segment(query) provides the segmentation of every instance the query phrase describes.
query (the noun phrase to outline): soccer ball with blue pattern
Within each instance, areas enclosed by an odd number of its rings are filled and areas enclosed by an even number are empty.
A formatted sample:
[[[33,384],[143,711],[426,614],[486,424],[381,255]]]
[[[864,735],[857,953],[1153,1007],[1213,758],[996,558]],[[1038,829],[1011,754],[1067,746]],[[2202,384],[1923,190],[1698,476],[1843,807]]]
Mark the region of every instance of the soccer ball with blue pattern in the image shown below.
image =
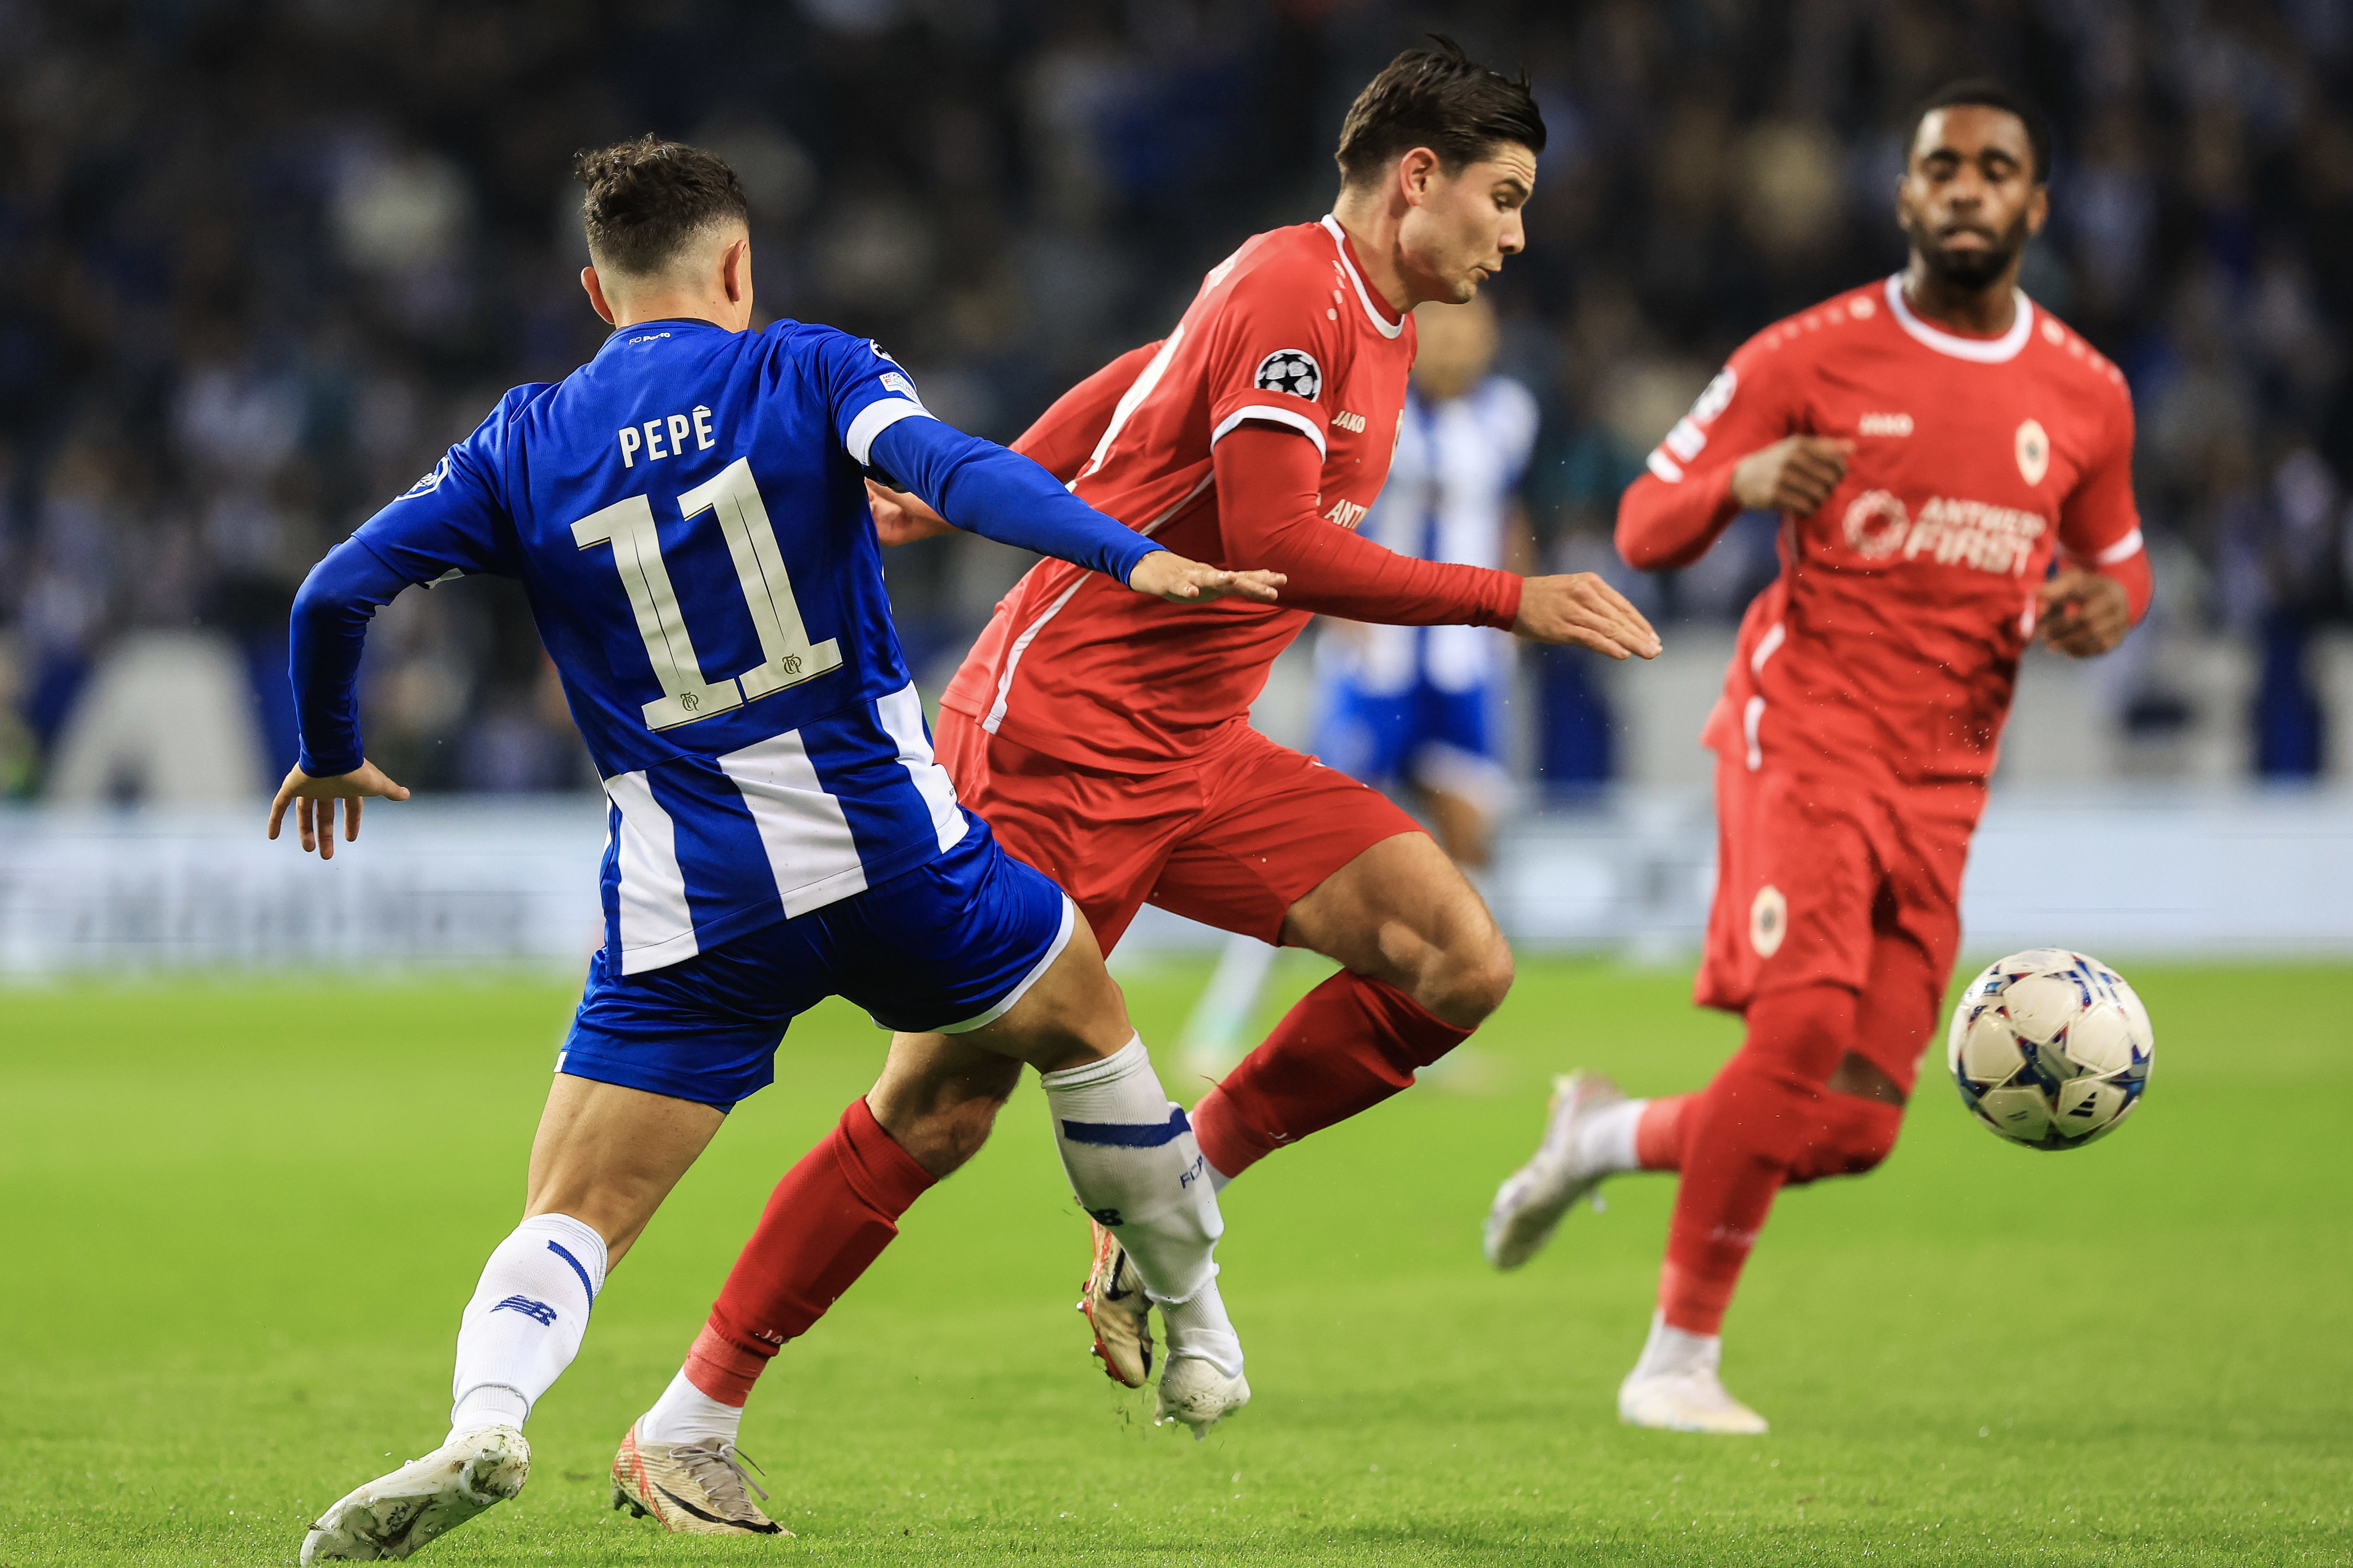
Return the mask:
[[[2153,1060],[2153,1032],[2147,1011],[2128,984],[2116,973],[2087,955],[2067,950],[2036,949],[2011,955],[1990,965],[1968,986],[1953,1016],[1948,1036],[1948,1063],[1964,1102],[1979,1121],[2003,1138],[2042,1151],[2081,1148],[2113,1131],[2140,1101]]]

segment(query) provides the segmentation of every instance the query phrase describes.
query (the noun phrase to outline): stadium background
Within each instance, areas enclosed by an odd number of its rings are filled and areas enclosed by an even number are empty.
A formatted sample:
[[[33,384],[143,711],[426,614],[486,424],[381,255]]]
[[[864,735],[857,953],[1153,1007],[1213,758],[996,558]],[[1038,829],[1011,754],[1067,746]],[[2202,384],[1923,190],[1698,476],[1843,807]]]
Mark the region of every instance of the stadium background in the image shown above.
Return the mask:
[[[2323,944],[2353,945],[2309,869],[2353,865],[2353,818],[2335,795],[2255,786],[2353,780],[2353,642],[2346,636],[2353,422],[2343,327],[2353,315],[2353,7],[2326,0],[2263,5],[1725,3],[1451,5],[801,0],[800,5],[44,4],[0,5],[0,794],[26,805],[0,816],[2,967],[60,962],[26,931],[96,931],[86,954],[159,951],[126,908],[172,902],[183,928],[206,926],[206,908],[142,881],[90,903],[127,833],[151,871],[166,819],[193,887],[293,755],[284,612],[308,564],[433,461],[510,384],[561,376],[601,341],[580,295],[572,150],[646,130],[710,143],[735,163],[752,196],[761,307],[872,333],[903,358],[943,417],[1005,440],[1072,379],[1172,321],[1204,270],[1249,232],[1325,210],[1335,124],[1357,85],[1428,26],[1535,79],[1551,132],[1526,252],[1494,289],[1507,324],[1503,368],[1539,393],[1546,418],[1525,498],[1548,561],[1608,573],[1662,621],[1671,656],[1631,672],[1567,651],[1524,658],[1513,714],[1531,856],[1587,892],[1518,929],[1575,944],[1632,923],[1669,945],[1689,937],[1705,886],[1705,758],[1693,742],[1745,600],[1773,571],[1770,519],[1748,518],[1698,567],[1651,578],[1626,572],[1607,542],[1616,494],[1731,346],[1776,316],[1901,263],[1888,212],[1908,104],[1957,70],[1989,68],[2052,106],[2059,132],[2053,224],[2030,254],[2026,286],[2126,369],[2141,419],[2137,480],[2160,585],[2151,623],[2108,661],[2030,660],[2002,783],[2046,838],[2087,802],[2156,809],[2141,844],[2215,841],[2284,811],[2302,824],[2271,855],[2306,879],[2259,900]],[[554,821],[545,866],[594,823],[593,780],[516,589],[487,580],[404,597],[378,619],[363,688],[371,755],[428,798],[494,797],[465,821],[511,843]],[[889,562],[902,636],[935,690],[1021,561],[962,535],[900,551]],[[1293,659],[1271,689],[1261,722],[1286,739],[1306,728],[1306,661]],[[2179,946],[2231,921],[2219,894],[2173,889]],[[1577,861],[1574,847],[1648,836],[1650,849]]]

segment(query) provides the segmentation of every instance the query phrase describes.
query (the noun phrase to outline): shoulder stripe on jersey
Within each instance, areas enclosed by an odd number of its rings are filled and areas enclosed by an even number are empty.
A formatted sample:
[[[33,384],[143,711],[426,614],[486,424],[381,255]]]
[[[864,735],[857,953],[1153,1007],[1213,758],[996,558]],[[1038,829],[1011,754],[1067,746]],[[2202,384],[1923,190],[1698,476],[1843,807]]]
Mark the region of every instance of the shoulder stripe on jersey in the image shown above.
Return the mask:
[[[1650,471],[1664,481],[1670,483],[1679,483],[1684,476],[1682,468],[1662,450],[1653,448],[1647,460],[1647,466]]]
[[[1008,710],[1010,690],[1021,658],[1043,628],[1068,604],[1091,575],[1082,571],[1037,619],[1019,634],[1009,647],[991,708],[981,723],[987,733],[997,733]],[[1187,493],[1137,531],[1148,537],[1174,519],[1210,487],[1214,479],[1214,468],[1209,468]]]
[[[1386,338],[1396,339],[1404,331],[1405,318],[1401,317],[1394,324],[1388,321],[1375,305],[1356,268],[1345,231],[1334,216],[1327,214],[1320,222],[1334,237],[1339,258],[1370,321]]]
[[[841,802],[824,788],[799,731],[789,731],[712,759],[740,792],[767,857],[786,915],[795,918],[866,889],[866,873]]]
[[[962,842],[969,826],[958,806],[952,781],[936,761],[925,728],[921,700],[913,683],[874,700],[877,716],[881,727],[896,744],[899,762],[907,771],[927,806],[939,847],[944,853]]]
[[[1152,394],[1165,375],[1185,334],[1181,321],[1116,403],[1112,417],[1082,471],[1090,473],[1102,465],[1113,443],[1139,405]]]
[[[1324,433],[1311,417],[1296,410],[1271,405],[1248,405],[1233,412],[1212,431],[1209,440],[1212,448],[1221,437],[1246,421],[1260,420],[1281,424],[1299,430],[1314,443],[1320,456],[1328,457]]]
[[[2095,553],[2093,559],[2097,565],[2114,564],[2129,558],[2142,549],[2144,542],[2142,530],[2137,526],[2119,541]]]
[[[635,771],[608,777],[605,787],[619,819],[611,830],[617,842],[617,923],[624,975],[659,968],[697,954],[699,947],[676,849],[676,827],[671,816],[653,796],[647,773]]]
[[[937,1032],[950,1035],[969,1032],[995,1022],[1019,1002],[1060,955],[1074,931],[1076,910],[1073,901],[1065,894],[1062,900],[1062,913],[1057,935],[1032,968],[986,1012],[957,1023],[940,1026]]]
[[[1926,347],[1949,356],[1981,363],[2001,363],[2013,359],[2023,350],[2031,332],[2034,313],[2032,302],[2022,289],[2015,290],[2016,312],[2012,326],[2001,338],[1992,340],[1972,339],[1944,331],[1919,319],[1904,299],[1901,273],[1887,279],[1883,290],[1891,311],[1903,331]]]
[[[853,459],[862,467],[869,465],[871,444],[882,431],[901,420],[912,417],[934,417],[918,404],[906,399],[889,397],[870,404],[855,416],[843,439],[845,447]]]

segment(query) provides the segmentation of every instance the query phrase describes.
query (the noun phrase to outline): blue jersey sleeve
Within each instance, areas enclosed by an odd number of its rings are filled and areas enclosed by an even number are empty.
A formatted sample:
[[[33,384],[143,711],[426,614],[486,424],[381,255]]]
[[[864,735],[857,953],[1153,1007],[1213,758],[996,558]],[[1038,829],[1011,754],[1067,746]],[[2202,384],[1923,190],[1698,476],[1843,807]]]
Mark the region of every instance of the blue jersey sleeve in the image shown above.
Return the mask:
[[[519,565],[519,546],[497,482],[510,415],[533,389],[518,389],[467,439],[453,447],[431,472],[365,523],[314,567],[296,596],[290,629],[290,676],[297,706],[301,771],[318,778],[351,772],[364,758],[356,710],[356,679],[367,626],[376,610],[410,584],[472,573],[513,574]]]
[[[1034,460],[926,417],[892,424],[877,436],[870,464],[915,493],[957,526],[1014,546],[1088,567],[1124,584],[1144,557],[1164,547],[1080,500]]]
[[[852,459],[894,487],[910,489],[960,528],[1038,553],[1050,555],[1103,573],[1124,584],[1142,558],[1161,547],[1079,500],[1034,461],[943,424],[924,410],[911,377],[873,342],[823,329],[815,339],[816,361],[839,437]]]

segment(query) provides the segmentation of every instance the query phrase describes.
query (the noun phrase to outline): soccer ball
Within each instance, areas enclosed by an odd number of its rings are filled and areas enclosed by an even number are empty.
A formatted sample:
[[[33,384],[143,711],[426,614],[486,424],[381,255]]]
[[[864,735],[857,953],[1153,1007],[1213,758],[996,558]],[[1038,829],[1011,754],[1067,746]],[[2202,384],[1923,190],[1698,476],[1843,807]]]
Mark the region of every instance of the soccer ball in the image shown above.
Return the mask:
[[[2153,1062],[2153,1029],[2146,1008],[2126,981],[2097,960],[2069,950],[2038,949],[2013,954],[1989,966],[1971,983],[1953,1015],[1948,1036],[1948,1063],[1964,1102],[1980,1121],[2004,1138],[2044,1152],[2080,1148],[2107,1135],[2139,1104]]]

